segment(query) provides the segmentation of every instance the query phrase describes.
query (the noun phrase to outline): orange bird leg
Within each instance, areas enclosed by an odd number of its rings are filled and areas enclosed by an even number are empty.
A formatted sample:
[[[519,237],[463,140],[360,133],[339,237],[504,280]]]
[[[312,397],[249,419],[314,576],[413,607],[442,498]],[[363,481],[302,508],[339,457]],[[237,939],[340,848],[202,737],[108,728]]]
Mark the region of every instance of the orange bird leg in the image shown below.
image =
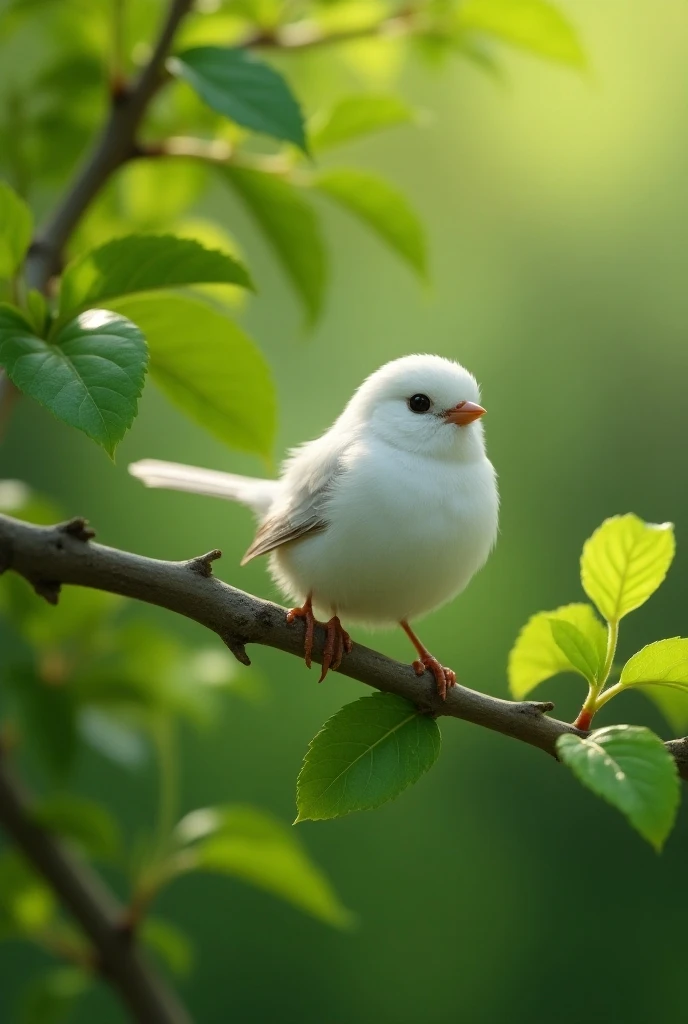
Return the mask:
[[[331,668],[335,672],[340,666],[344,653],[350,653],[353,646],[350,636],[343,628],[338,616],[334,615],[326,624],[326,638],[323,651],[322,670],[319,682],[323,681]]]
[[[292,624],[296,619],[301,618],[305,620],[304,654],[306,666],[310,669],[312,662],[312,656],[314,637],[314,630],[316,621],[313,613],[312,604],[312,595],[309,593],[303,606],[290,609],[287,613],[287,623]]]
[[[419,660],[413,661],[413,667],[417,675],[422,675],[426,668],[430,670],[435,679],[439,696],[442,700],[446,700],[447,690],[456,685],[456,674],[452,669],[442,666],[436,658],[432,656],[413,631],[407,621],[403,620],[399,623],[411,641],[419,655]]]

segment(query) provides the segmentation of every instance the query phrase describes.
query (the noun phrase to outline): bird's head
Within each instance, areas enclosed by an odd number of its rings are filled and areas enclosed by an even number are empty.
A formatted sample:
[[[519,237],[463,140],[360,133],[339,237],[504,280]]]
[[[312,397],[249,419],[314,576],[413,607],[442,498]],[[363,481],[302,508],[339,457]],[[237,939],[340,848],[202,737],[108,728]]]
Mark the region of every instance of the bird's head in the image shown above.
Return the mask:
[[[402,450],[450,460],[470,461],[484,455],[483,427],[479,421],[485,411],[480,404],[480,391],[474,376],[459,364],[439,356],[418,354],[400,358],[384,365],[365,380],[352,399],[345,413],[389,444]]]

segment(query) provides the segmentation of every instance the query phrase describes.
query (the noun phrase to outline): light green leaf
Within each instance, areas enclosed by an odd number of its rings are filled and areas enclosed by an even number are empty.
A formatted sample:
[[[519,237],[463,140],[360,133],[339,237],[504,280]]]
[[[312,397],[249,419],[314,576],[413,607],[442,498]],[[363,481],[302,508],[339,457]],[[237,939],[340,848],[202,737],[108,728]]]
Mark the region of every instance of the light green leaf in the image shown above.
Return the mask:
[[[230,446],[270,457],[276,425],[276,395],[269,367],[253,342],[234,322],[202,301],[180,294],[161,292],[117,300],[116,309],[137,323],[149,343],[152,377],[168,398],[194,420]]]
[[[78,720],[78,730],[82,739],[101,755],[121,766],[131,770],[140,768],[146,761],[148,754],[148,749],[141,732],[125,722],[96,708],[88,707],[81,711]]]
[[[467,0],[460,8],[458,14],[458,26],[463,29],[477,30],[499,38],[540,56],[576,67],[584,67],[586,63],[585,56],[575,28],[557,7],[543,0]]]
[[[605,628],[597,618],[591,605],[581,603],[566,605],[552,611],[536,613],[528,622],[521,631],[509,655],[508,674],[510,692],[515,699],[521,700],[541,682],[561,672],[581,671],[563,651],[554,639],[551,622],[556,619],[569,623],[576,627],[588,641],[599,659],[604,659],[607,641]]]
[[[199,46],[187,50],[168,60],[168,69],[178,78],[185,80],[212,109],[246,128],[292,143],[308,152],[302,113],[298,103],[282,75],[245,48]]]
[[[316,322],[321,309],[326,279],[326,254],[321,235],[319,222],[313,208],[293,186],[276,176],[257,171],[237,167],[225,169],[224,175],[249,209],[276,255],[304,305],[310,322]]]
[[[33,225],[33,218],[29,206],[4,182],[0,180],[0,278],[12,278],[22,262],[30,244]]]
[[[660,738],[644,727],[617,725],[593,731],[585,740],[573,734],[562,735],[557,742],[557,752],[560,758],[573,772],[580,782],[621,811],[639,833],[660,851],[674,824],[680,797],[678,776],[675,762]]]
[[[200,870],[231,875],[286,900],[302,910],[335,927],[348,927],[353,923],[352,915],[340,902],[327,878],[311,860],[292,829],[271,816],[255,808],[237,805],[197,810],[186,816],[177,827],[176,838],[182,849],[178,863],[181,869],[187,871]]]
[[[3,936],[36,934],[46,927],[54,917],[57,907],[56,901],[51,891],[20,856],[12,851],[6,851],[0,857],[0,931]]]
[[[52,968],[38,979],[32,980],[23,1000],[18,1024],[66,1024],[72,1017],[72,1012],[78,1000],[92,985],[91,979],[85,971],[71,967]]]
[[[425,238],[421,223],[404,196],[384,180],[368,173],[349,169],[332,169],[315,176],[313,184],[317,190],[356,216],[375,232],[424,279],[427,275],[427,262]]]
[[[413,110],[397,96],[389,95],[363,94],[344,98],[325,115],[317,120],[311,132],[311,142],[314,149],[323,150],[351,141],[365,135],[399,125],[412,123],[415,119]]]
[[[247,288],[253,288],[247,271],[233,256],[223,251],[208,249],[196,240],[172,235],[129,235],[109,242],[78,257],[67,267],[63,276],[60,295],[60,322],[85,308],[109,304],[110,300],[137,293],[188,285],[209,283],[232,284]]]
[[[106,808],[96,802],[73,794],[61,793],[49,797],[35,808],[34,817],[44,827],[75,843],[85,852],[98,859],[110,860],[116,857],[120,847],[120,836],[118,824]]]
[[[147,352],[143,335],[133,323],[107,310],[89,310],[65,325],[49,343],[37,337],[29,323],[12,306],[0,305],[0,363],[16,386],[50,410],[58,419],[84,432],[113,456],[116,447],[135,418],[147,366]]]
[[[631,657],[622,670],[619,682],[626,687],[639,687],[659,708],[677,732],[683,732],[688,726],[688,639],[678,637],[655,642],[645,647]]]
[[[432,767],[439,754],[441,740],[438,726],[434,719],[419,712],[413,704],[393,694],[374,693],[345,706],[328,720],[311,742],[298,778],[297,789],[298,821],[339,817],[353,811],[374,808],[395,797]]]
[[[193,966],[193,952],[190,941],[182,931],[168,921],[154,917],[147,917],[142,924],[140,933],[143,944],[157,954],[173,974],[183,977],[188,976]]]
[[[28,315],[36,333],[40,337],[45,337],[49,324],[49,311],[47,301],[44,295],[36,289],[30,289],[27,294],[26,301]]]
[[[549,621],[553,637],[557,645],[568,659],[573,667],[591,683],[597,682],[605,661],[599,657],[603,652],[594,646],[591,642],[574,624],[563,619],[554,619]]]
[[[602,615],[610,622],[615,622],[643,604],[663,582],[674,556],[675,544],[672,523],[649,524],[632,514],[608,518],[584,544],[581,561],[581,580],[586,594],[597,606]]]

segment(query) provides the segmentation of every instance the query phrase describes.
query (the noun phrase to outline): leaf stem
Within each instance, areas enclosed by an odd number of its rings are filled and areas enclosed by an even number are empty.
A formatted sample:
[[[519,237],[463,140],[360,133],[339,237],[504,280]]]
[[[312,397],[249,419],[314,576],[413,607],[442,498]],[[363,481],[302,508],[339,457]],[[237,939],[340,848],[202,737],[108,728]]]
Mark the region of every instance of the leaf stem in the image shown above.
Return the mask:
[[[608,679],[613,667],[618,641],[619,621],[608,621],[607,649],[604,664],[598,680],[594,683],[590,683],[587,697],[578,716],[573,723],[576,728],[586,731],[590,728],[594,715],[604,703],[619,692],[620,683],[611,687],[605,692],[603,688]]]

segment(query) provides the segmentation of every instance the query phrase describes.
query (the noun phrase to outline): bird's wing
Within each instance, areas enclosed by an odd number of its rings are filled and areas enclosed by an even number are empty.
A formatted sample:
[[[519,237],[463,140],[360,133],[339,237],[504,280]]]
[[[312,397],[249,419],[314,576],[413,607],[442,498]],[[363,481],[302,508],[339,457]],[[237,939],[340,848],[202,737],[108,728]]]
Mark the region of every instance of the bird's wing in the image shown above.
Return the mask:
[[[294,451],[284,467],[280,496],[259,528],[253,541],[242,560],[242,565],[257,557],[308,534],[325,530],[329,524],[327,504],[333,487],[343,472],[342,457],[346,446],[329,432],[320,438]]]
[[[260,515],[266,514],[275,500],[279,485],[278,481],[248,477],[222,472],[151,459],[147,459],[130,464],[128,468],[130,474],[139,479],[148,487],[164,488],[223,498],[244,504]]]

